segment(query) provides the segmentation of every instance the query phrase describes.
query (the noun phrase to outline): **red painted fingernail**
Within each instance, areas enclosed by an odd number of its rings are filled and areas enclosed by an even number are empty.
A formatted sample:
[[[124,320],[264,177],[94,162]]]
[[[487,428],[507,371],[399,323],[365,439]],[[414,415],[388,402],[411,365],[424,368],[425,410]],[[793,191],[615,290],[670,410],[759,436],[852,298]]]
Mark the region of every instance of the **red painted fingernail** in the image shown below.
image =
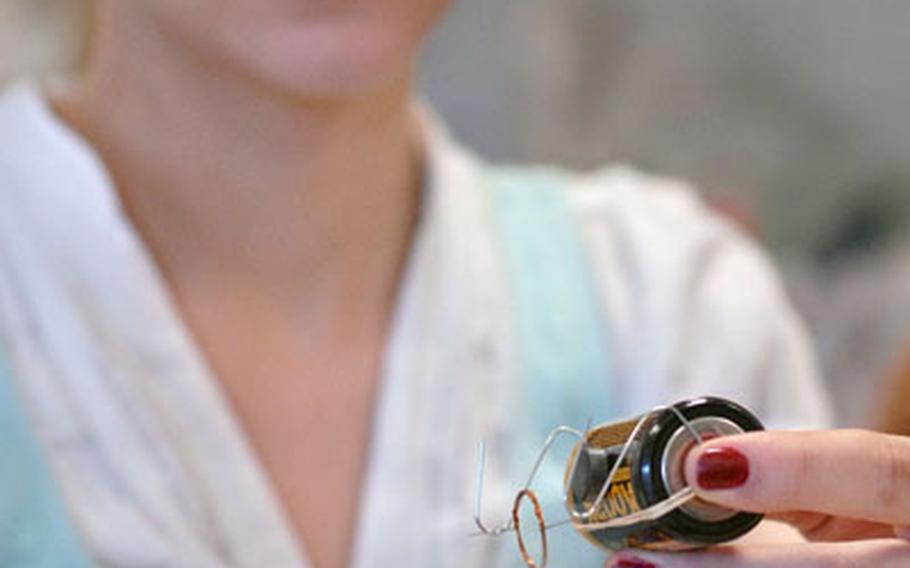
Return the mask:
[[[749,479],[749,463],[745,455],[734,448],[710,448],[704,451],[698,458],[696,466],[697,483],[702,489],[713,490],[732,489],[742,486]]]
[[[618,560],[613,564],[611,568],[658,568],[654,564],[636,557],[626,557]]]

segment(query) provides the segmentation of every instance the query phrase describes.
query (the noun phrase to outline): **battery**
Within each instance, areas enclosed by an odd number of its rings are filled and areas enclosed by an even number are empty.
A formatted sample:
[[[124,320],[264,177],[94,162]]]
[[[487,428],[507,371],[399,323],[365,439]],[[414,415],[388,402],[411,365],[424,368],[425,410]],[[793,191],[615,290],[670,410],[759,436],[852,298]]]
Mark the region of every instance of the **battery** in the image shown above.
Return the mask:
[[[733,540],[747,533],[763,519],[761,514],[730,510],[693,498],[658,518],[629,525],[603,528],[605,522],[628,516],[663,502],[686,487],[683,468],[688,452],[701,440],[764,429],[759,420],[742,406],[725,399],[705,397],[684,401],[627,421],[602,425],[590,429],[572,451],[566,471],[566,506],[576,518],[586,513],[584,522],[574,523],[580,533],[597,546],[612,551],[627,548],[641,548],[660,551],[679,551],[703,547]],[[603,486],[614,472],[608,487]]]

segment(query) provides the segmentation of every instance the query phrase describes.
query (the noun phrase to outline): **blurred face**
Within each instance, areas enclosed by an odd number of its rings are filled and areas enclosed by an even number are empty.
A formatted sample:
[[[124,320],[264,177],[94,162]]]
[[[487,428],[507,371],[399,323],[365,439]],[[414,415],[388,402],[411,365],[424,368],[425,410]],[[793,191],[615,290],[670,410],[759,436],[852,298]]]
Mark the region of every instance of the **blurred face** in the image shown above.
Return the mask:
[[[121,12],[130,12],[142,25],[151,24],[169,44],[205,59],[208,63],[226,67],[264,83],[297,93],[320,96],[354,95],[373,88],[381,88],[384,83],[407,76],[424,37],[448,4],[448,0],[108,0]]]

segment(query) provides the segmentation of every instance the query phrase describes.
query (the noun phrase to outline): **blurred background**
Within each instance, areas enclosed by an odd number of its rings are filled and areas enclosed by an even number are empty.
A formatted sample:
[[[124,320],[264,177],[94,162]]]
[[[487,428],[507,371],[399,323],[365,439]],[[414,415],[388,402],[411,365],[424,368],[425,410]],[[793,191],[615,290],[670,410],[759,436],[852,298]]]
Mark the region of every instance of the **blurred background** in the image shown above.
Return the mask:
[[[765,243],[780,263],[795,301],[811,327],[826,378],[834,391],[841,425],[878,425],[887,387],[910,349],[910,113],[905,108],[910,89],[910,4],[905,0],[761,0],[455,0],[449,18],[436,33],[422,65],[421,81],[424,92],[460,139],[490,158],[517,162],[544,161],[585,169],[613,162],[628,162],[646,170],[689,179],[702,189],[707,200]],[[22,75],[44,75],[72,70],[82,56],[85,21],[84,0],[0,0],[0,82]]]

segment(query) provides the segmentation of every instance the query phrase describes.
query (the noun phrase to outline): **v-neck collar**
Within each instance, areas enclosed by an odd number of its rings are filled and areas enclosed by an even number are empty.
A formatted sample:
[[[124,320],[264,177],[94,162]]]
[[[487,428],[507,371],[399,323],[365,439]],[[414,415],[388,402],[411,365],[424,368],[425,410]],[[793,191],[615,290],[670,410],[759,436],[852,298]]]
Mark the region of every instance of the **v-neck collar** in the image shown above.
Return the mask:
[[[19,102],[25,125],[35,125],[34,131],[22,134],[43,138],[42,144],[55,150],[46,168],[59,171],[58,179],[70,179],[70,184],[34,184],[49,194],[34,198],[46,205],[33,211],[52,216],[61,236],[78,234],[82,242],[76,251],[61,250],[69,283],[88,282],[104,275],[113,284],[104,290],[84,285],[100,313],[98,317],[127,352],[119,370],[129,389],[152,409],[152,419],[161,425],[159,442],[175,453],[185,478],[203,498],[210,535],[220,557],[239,566],[307,566],[275,492],[218,383],[184,323],[164,279],[142,239],[125,214],[108,170],[91,145],[54,115],[42,93],[34,86],[22,85],[10,95]],[[91,255],[85,253],[87,247],[94,249]]]
[[[165,282],[146,247],[122,208],[110,176],[93,148],[55,116],[38,89],[25,84],[6,96],[23,114],[24,135],[40,139],[39,146],[55,148],[44,166],[72,184],[33,184],[47,194],[31,196],[35,216],[49,216],[61,240],[78,233],[83,241],[77,248],[58,250],[68,283],[87,289],[109,333],[126,353],[114,364],[123,386],[149,406],[139,413],[160,425],[154,451],[173,454],[184,479],[203,500],[205,512],[193,521],[204,528],[221,558],[235,566],[308,566],[305,554],[267,476],[213,374],[185,326]],[[465,417],[464,408],[477,402],[477,393],[468,389],[469,398],[451,389],[463,387],[451,366],[482,342],[484,350],[508,336],[494,307],[506,304],[485,222],[483,196],[476,192],[478,173],[472,158],[450,140],[443,127],[423,105],[417,106],[427,146],[428,172],[421,218],[401,285],[377,397],[369,461],[360,496],[360,514],[352,551],[352,567],[377,566],[377,556],[400,554],[399,545],[389,541],[389,519],[412,516],[413,500],[428,478],[421,469],[434,442],[425,426],[439,423],[441,407],[449,428]],[[111,283],[130,283],[105,289],[85,285],[105,271]],[[469,438],[489,425],[481,421],[454,438]],[[422,487],[425,495],[435,495],[434,487]],[[93,255],[85,255],[85,245],[95,248]]]

